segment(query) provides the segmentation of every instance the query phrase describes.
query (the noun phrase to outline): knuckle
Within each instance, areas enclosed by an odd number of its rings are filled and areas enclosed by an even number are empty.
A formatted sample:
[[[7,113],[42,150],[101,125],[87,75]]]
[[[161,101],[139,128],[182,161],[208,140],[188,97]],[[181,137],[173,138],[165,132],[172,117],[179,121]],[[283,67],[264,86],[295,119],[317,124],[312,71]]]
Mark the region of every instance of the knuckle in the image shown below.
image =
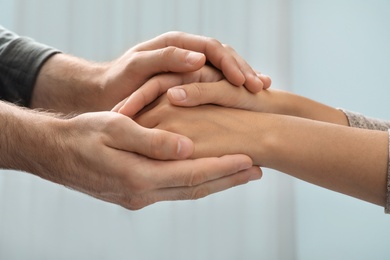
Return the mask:
[[[144,58],[142,52],[133,52],[130,56],[126,61],[126,69],[129,70],[136,68],[140,67],[139,66],[140,61]]]
[[[164,155],[164,151],[163,147],[165,142],[165,139],[162,133],[161,132],[156,130],[157,129],[152,129],[151,139],[149,149],[149,154],[154,158],[162,158]]]
[[[174,55],[178,48],[173,46],[168,46],[162,49],[160,49],[159,53],[162,60],[170,60]]]
[[[194,188],[191,194],[191,198],[189,199],[193,200],[197,200],[205,197],[209,195],[210,193],[210,191],[205,187],[199,187],[201,186]]]
[[[164,33],[162,36],[163,39],[165,40],[166,46],[176,45],[177,42],[183,39],[187,36],[187,33],[179,31],[171,31]]]
[[[214,38],[209,38],[211,37],[207,38],[207,40],[211,46],[218,48],[223,47],[222,43],[216,39]]]
[[[196,82],[189,85],[185,87],[187,87],[186,91],[188,96],[188,98],[193,98],[197,99],[201,97],[202,97],[206,96],[204,95],[203,94],[205,90],[204,85],[199,83],[200,82]]]
[[[121,205],[127,209],[134,211],[139,210],[147,206],[148,204],[140,197],[132,197]]]
[[[185,35],[185,33],[180,31],[170,31],[163,34],[166,35],[168,37],[175,38],[179,37],[179,38]]]
[[[120,114],[116,113],[109,113],[104,116],[105,117],[100,117],[103,119],[100,123],[101,131],[109,134],[110,135],[114,135],[119,128],[120,130],[123,126],[122,116]]]
[[[186,182],[187,185],[191,187],[193,187],[201,184],[205,182],[206,180],[206,173],[203,171],[199,171],[197,172],[193,171],[188,174],[188,178]]]
[[[132,175],[128,175],[127,178],[127,180],[125,180],[126,184],[126,189],[132,194],[139,195],[151,190],[151,184],[147,182],[143,176],[144,175],[138,175],[136,176]],[[137,172],[141,172],[142,173],[140,170],[137,170]]]
[[[223,47],[230,52],[234,51],[234,48],[231,46],[227,44],[222,44]]]

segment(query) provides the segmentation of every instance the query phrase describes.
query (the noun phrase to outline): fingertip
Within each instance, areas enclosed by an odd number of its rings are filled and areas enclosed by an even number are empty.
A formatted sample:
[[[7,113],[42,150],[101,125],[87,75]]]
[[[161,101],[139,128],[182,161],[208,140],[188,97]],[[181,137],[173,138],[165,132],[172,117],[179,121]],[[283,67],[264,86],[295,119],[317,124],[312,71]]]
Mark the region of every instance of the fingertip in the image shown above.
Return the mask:
[[[237,167],[235,170],[237,172],[245,170],[250,169],[253,165],[252,159],[248,156],[244,154],[235,154],[233,155],[225,155],[220,158],[222,158],[228,162],[229,162]]]
[[[250,169],[253,165],[253,163],[250,157],[246,155],[243,155],[242,159],[241,159],[242,161],[239,168],[239,171],[246,170]]]
[[[186,91],[182,88],[176,87],[178,88],[174,88],[168,89],[167,93],[168,99],[169,99],[171,103],[182,102],[186,100],[187,96],[187,95]]]
[[[185,136],[180,135],[175,133],[155,128],[149,128],[142,137],[143,143],[146,144],[142,147],[136,147],[140,150],[136,150],[136,151],[148,157],[160,160],[175,160],[186,159],[192,155],[194,150],[194,145],[191,139]],[[136,140],[140,142],[142,140]]]
[[[272,81],[271,77],[267,75],[259,74],[258,76],[263,83],[264,84],[263,89],[267,89],[271,86],[272,82]]]
[[[122,108],[122,104],[120,103],[118,103],[115,107],[111,109],[111,112],[118,112],[118,114],[121,108]]]
[[[111,109],[111,112],[116,112],[120,113],[119,112],[124,105],[124,103],[125,105],[129,97],[127,97],[121,101],[117,104]]]
[[[193,154],[194,149],[194,145],[191,139],[188,138],[184,136],[181,136],[178,141],[177,146],[177,154],[180,159],[185,159],[189,157]]]
[[[251,92],[253,93],[257,93],[261,91],[263,89],[264,85],[262,81],[257,75],[249,74],[246,78],[245,84],[244,84],[247,89]]]
[[[185,61],[187,64],[192,65],[204,65],[206,61],[206,58],[204,54],[203,53],[195,52],[189,52],[186,56]]]
[[[253,181],[258,180],[262,178],[262,171],[260,167],[256,166],[252,166],[248,171],[250,172],[249,181]]]
[[[130,106],[126,106],[126,102],[120,109],[119,107],[118,113],[122,114],[126,116],[131,117],[133,116],[133,112]]]

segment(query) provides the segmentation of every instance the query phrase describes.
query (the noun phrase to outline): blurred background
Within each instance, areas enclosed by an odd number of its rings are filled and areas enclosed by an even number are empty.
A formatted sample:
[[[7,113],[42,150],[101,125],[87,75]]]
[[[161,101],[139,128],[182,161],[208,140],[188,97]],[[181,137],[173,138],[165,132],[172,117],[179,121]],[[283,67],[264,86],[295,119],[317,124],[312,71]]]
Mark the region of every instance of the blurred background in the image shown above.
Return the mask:
[[[262,180],[219,193],[197,201],[175,202],[162,202],[134,212],[106,203],[27,174],[11,171],[0,171],[0,259],[126,259],[149,260],[153,259],[188,260],[283,259],[390,259],[390,216],[385,215],[383,208],[323,189],[274,171],[266,169]],[[68,53],[94,61],[109,61],[119,56],[130,47],[168,31],[177,30],[213,37],[232,46],[255,68],[273,77],[273,88],[286,89],[330,105],[360,112],[373,117],[389,119],[390,104],[388,100],[390,93],[388,78],[390,67],[390,0],[213,0],[34,0],[0,0],[0,23],[19,34],[28,36]]]

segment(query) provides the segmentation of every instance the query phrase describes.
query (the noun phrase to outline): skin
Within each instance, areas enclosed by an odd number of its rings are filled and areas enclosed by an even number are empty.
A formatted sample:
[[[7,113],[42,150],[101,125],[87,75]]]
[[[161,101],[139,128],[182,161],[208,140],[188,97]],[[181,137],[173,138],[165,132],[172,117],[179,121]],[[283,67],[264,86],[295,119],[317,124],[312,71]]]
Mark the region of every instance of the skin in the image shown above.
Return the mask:
[[[275,169],[311,183],[382,206],[386,204],[386,191],[388,148],[388,132],[347,127],[348,123],[344,114],[338,110],[311,100],[286,92],[270,90],[255,94],[250,93],[243,88],[234,88],[224,80],[218,83],[187,85],[175,88],[186,92],[185,99],[175,100],[172,90],[141,111],[134,120],[146,127],[167,130],[187,136],[195,143],[195,150],[191,157],[216,156],[239,153],[246,154],[251,157],[255,165]],[[196,107],[183,107],[173,106],[169,101],[176,105]],[[219,105],[199,105],[214,103]]]
[[[135,92],[139,92],[139,88],[152,77],[163,72],[174,72],[185,73],[194,72],[193,80],[201,79],[207,82],[220,80],[222,74],[233,84],[237,86],[245,85],[249,91],[255,93],[270,86],[269,77],[258,76],[252,68],[230,47],[222,44],[211,38],[179,32],[169,32],[146,42],[137,45],[112,62],[102,63],[94,63],[75,57],[63,54],[54,55],[43,66],[38,76],[34,89],[30,108],[43,108],[65,113],[74,112],[78,113],[96,111],[109,110]],[[210,70],[201,73],[201,78],[197,71],[203,67],[207,60],[219,70]],[[158,88],[154,84],[150,84],[142,88],[142,92],[149,92],[156,96]]]
[[[117,204],[132,210],[136,210],[158,201],[171,200],[197,199],[205,196],[261,177],[260,169],[252,166],[250,158],[244,155],[238,155],[204,158],[197,160],[185,160],[192,151],[183,151],[177,152],[177,147],[171,145],[179,142],[187,142],[182,137],[164,132],[146,129],[141,127],[128,118],[119,114],[110,112],[88,113],[69,119],[55,118],[49,115],[19,108],[5,103],[0,103],[0,126],[4,131],[0,138],[1,148],[7,152],[0,155],[0,165],[7,165],[7,168],[29,172],[47,180],[58,183],[100,199]],[[163,161],[168,158],[184,160],[175,160]]]
[[[206,92],[209,86],[213,87],[213,84],[209,83],[214,82],[217,87],[215,91],[218,91],[218,87],[224,78],[224,77],[220,72],[213,68],[208,66],[206,66],[196,72],[188,73],[167,73],[155,76],[148,81],[135,92],[114,107],[112,111],[118,112],[127,116],[133,117],[143,108],[152,102],[167,91],[171,92],[172,90],[176,89],[180,90],[188,85],[190,91],[196,92],[195,94],[199,96],[199,98],[207,98],[207,93],[197,92],[198,83],[201,88],[203,82],[209,84],[204,88]],[[271,84],[271,80],[269,76],[261,74],[258,74],[259,79],[264,83],[264,86],[267,90]],[[244,86],[237,86],[239,87],[231,92],[233,98],[235,93],[240,93],[240,89]],[[182,91],[179,91],[176,95],[180,100],[182,97]],[[247,92],[248,95],[255,94],[251,92]],[[186,102],[182,102],[183,105],[186,105]],[[174,88],[172,86],[180,86]]]
[[[102,64],[97,64],[64,54],[58,54],[51,57],[42,67],[37,78],[30,107],[37,109],[77,115],[66,118],[58,115],[21,108],[4,102],[0,102],[0,128],[2,132],[0,139],[0,168],[26,171],[48,180],[61,184],[103,200],[117,204],[132,210],[139,209],[158,201],[173,200],[196,199],[260,178],[262,173],[259,167],[254,167],[250,157],[241,154],[193,159],[187,159],[193,152],[195,146],[189,138],[162,130],[142,128],[130,118],[114,112],[97,112],[111,109],[116,104],[138,90],[142,85],[155,75],[165,72],[177,72],[188,82],[200,80],[209,81],[219,80],[222,74],[234,84],[247,86],[254,93],[265,86],[245,61],[230,48],[213,39],[183,33],[171,32],[136,46],[114,61]],[[202,69],[206,59],[222,72],[206,68]],[[154,91],[158,90],[152,84],[142,90]]]

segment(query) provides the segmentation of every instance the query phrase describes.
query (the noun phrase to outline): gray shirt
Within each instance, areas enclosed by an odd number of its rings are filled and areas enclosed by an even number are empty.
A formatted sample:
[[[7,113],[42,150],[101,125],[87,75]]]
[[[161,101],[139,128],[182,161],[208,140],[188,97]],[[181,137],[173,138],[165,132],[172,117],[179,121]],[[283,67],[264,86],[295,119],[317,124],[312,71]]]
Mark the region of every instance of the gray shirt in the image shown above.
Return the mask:
[[[24,106],[29,106],[35,81],[41,67],[50,56],[58,52],[57,50],[42,44],[36,42],[31,39],[25,37],[21,37],[0,26],[0,100],[4,100]]]

